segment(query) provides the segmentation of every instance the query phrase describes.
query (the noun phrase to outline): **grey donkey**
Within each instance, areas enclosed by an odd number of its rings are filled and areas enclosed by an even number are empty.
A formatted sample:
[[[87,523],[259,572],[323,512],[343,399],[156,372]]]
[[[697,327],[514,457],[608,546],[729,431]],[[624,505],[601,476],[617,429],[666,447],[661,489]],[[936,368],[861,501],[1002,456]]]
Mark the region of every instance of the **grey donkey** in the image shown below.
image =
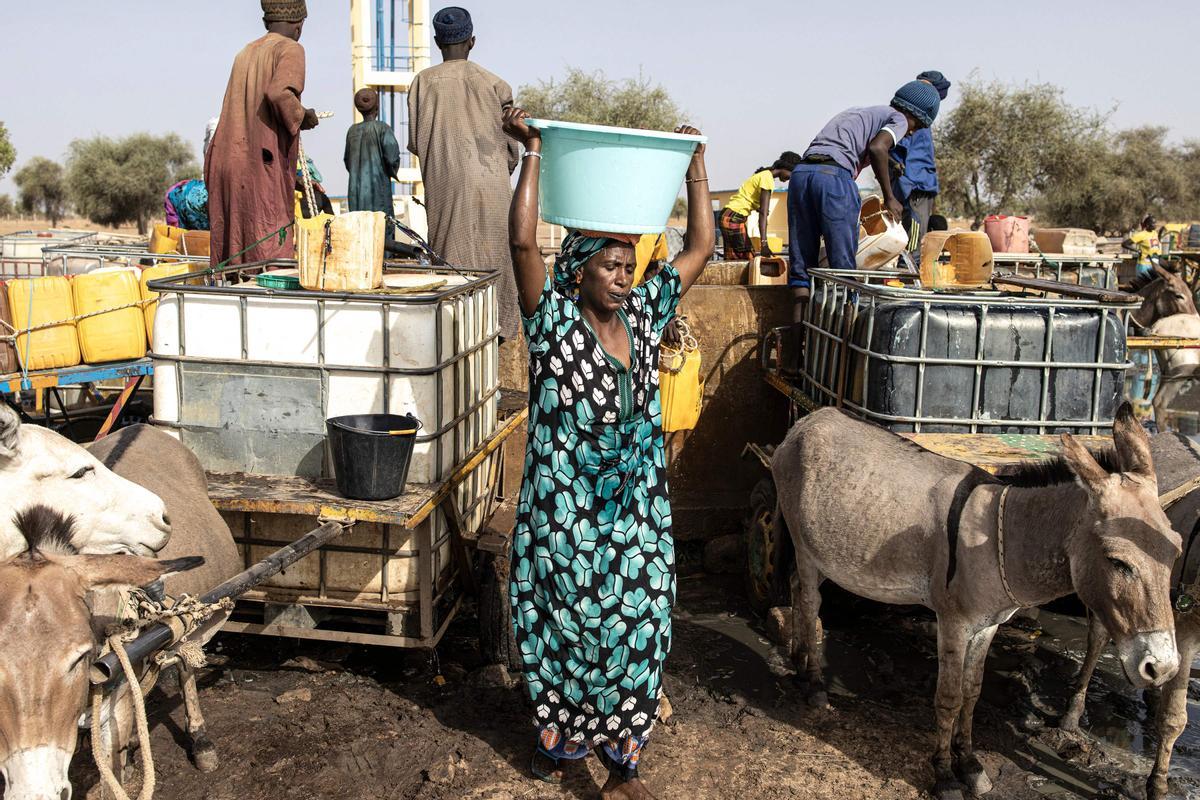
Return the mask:
[[[809,701],[816,706],[828,705],[822,674],[823,643],[819,617],[821,581],[827,579],[852,592],[880,602],[925,605],[937,614],[939,669],[935,701],[936,743],[932,760],[937,800],[962,800],[964,787],[979,796],[991,790],[991,782],[973,749],[972,718],[980,691],[986,655],[997,627],[1016,612],[1075,592],[1101,621],[1115,640],[1128,681],[1138,686],[1162,685],[1178,671],[1170,590],[1171,567],[1181,553],[1181,542],[1159,504],[1148,438],[1126,403],[1118,412],[1114,427],[1116,473],[1109,471],[1073,437],[1063,435],[1063,460],[1034,467],[1006,483],[971,465],[933,454],[894,434],[835,409],[821,409],[798,421],[773,456],[772,471],[778,490],[777,524],[786,525],[795,546],[792,659],[809,684]]]
[[[1155,717],[1158,740],[1155,762],[1147,783],[1147,800],[1165,800],[1169,793],[1168,780],[1172,749],[1188,722],[1187,695],[1192,663],[1200,656],[1200,505],[1200,489],[1194,484],[1200,473],[1200,447],[1179,434],[1160,434],[1152,438],[1152,455],[1154,459],[1161,502],[1176,530],[1182,533],[1185,543],[1183,556],[1176,562],[1172,576],[1175,605],[1176,639],[1181,666],[1175,677],[1162,687]],[[1066,730],[1078,731],[1085,710],[1088,685],[1109,637],[1101,622],[1094,617],[1090,620],[1087,652],[1070,705],[1059,726]]]

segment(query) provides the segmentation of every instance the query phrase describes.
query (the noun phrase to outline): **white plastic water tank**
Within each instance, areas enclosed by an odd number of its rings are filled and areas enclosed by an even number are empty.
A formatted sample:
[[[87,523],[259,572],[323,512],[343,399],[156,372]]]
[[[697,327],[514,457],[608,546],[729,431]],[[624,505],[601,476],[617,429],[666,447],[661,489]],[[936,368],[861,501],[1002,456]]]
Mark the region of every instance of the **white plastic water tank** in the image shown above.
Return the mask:
[[[176,430],[210,471],[315,476],[329,473],[323,448],[325,419],[349,413],[412,413],[423,422],[408,479],[421,484],[439,480],[492,433],[498,422],[498,332],[494,275],[422,270],[389,275],[386,282],[391,289],[439,286],[410,294],[317,295],[313,293],[271,291],[248,285],[213,290],[174,283],[160,295],[153,340],[155,421]]]

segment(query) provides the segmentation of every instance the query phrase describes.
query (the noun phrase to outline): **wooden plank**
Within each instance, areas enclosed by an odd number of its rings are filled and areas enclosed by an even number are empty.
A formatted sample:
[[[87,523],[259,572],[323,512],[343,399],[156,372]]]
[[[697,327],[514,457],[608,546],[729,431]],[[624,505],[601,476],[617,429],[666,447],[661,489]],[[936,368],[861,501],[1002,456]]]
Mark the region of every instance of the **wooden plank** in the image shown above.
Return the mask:
[[[1056,435],[1010,434],[927,434],[902,433],[903,437],[938,455],[972,464],[993,473],[1002,473],[1007,469],[1029,461],[1043,460],[1061,455],[1062,450],[1061,437]],[[1086,435],[1073,437],[1093,450],[1112,446],[1111,437]]]
[[[153,374],[153,366],[149,357],[132,361],[101,365],[84,365],[67,368],[31,372],[26,375],[16,373],[0,376],[0,393],[12,393],[27,389],[41,389],[131,378]]]
[[[408,519],[404,524],[409,529],[415,528],[428,517],[438,505],[449,496],[453,489],[482,464],[487,457],[500,448],[503,444],[528,418],[528,408],[524,407],[516,414],[510,418],[462,464],[443,483],[438,486],[433,494]]]
[[[1128,348],[1152,350],[1165,349],[1200,349],[1200,339],[1155,335],[1147,335],[1145,336],[1128,336],[1126,342]]]
[[[410,484],[405,494],[388,501],[365,501],[349,500],[337,494],[334,482],[326,479],[317,480],[292,476],[266,476],[241,473],[209,473],[209,498],[220,511],[272,513],[311,516],[326,520],[370,522],[416,527],[408,524],[412,517],[435,493],[434,485]]]
[[[1140,304],[1143,300],[1139,296],[1123,292],[1068,284],[1055,281],[1011,275],[995,275],[991,281],[997,288],[1005,286],[1024,290],[1028,290],[1106,303]]]

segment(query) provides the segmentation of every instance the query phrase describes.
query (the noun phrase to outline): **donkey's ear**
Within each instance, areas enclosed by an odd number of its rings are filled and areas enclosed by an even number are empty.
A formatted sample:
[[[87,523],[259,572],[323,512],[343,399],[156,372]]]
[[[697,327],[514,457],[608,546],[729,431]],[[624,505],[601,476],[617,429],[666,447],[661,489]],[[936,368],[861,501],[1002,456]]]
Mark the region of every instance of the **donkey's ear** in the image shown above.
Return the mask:
[[[91,589],[114,586],[142,587],[174,574],[194,569],[204,564],[204,559],[200,557],[189,557],[170,560],[163,560],[122,554],[118,555],[83,555],[69,557],[63,562],[79,576],[85,587]]]
[[[1176,275],[1158,263],[1153,263],[1153,271],[1161,278],[1169,283],[1172,278]]]
[[[6,403],[0,400],[0,459],[8,459],[17,456],[19,438],[20,418]]]
[[[1139,423],[1129,402],[1124,402],[1119,409],[1114,420],[1113,437],[1121,472],[1134,474],[1152,480],[1156,480],[1150,448],[1150,438],[1144,427]]]
[[[1061,438],[1063,447],[1063,456],[1071,470],[1086,488],[1094,492],[1099,492],[1109,479],[1110,475],[1081,443],[1069,434],[1063,434]]]

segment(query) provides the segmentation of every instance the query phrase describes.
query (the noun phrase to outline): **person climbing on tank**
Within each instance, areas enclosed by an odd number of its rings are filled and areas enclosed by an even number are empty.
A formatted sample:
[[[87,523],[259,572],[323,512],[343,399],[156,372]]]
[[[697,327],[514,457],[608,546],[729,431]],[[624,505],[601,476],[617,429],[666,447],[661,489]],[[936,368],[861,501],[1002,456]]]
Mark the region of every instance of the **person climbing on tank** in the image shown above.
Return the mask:
[[[896,92],[889,105],[851,108],[835,116],[814,138],[793,172],[788,191],[789,248],[790,260],[789,282],[794,294],[794,320],[800,320],[810,292],[809,268],[817,265],[822,237],[831,269],[855,269],[861,204],[856,179],[863,167],[870,165],[880,185],[886,210],[899,222],[905,209],[892,190],[889,171],[889,152],[911,132],[932,125],[940,107],[940,96],[932,84],[915,80],[907,83]]]
[[[893,193],[903,204],[904,212],[901,222],[906,232],[910,234],[909,251],[918,256],[921,241],[929,228],[929,222],[939,190],[932,133],[929,127],[916,129],[893,147],[890,155]],[[928,70],[919,74],[916,79],[934,86],[942,102],[946,99],[951,83],[938,70]]]

